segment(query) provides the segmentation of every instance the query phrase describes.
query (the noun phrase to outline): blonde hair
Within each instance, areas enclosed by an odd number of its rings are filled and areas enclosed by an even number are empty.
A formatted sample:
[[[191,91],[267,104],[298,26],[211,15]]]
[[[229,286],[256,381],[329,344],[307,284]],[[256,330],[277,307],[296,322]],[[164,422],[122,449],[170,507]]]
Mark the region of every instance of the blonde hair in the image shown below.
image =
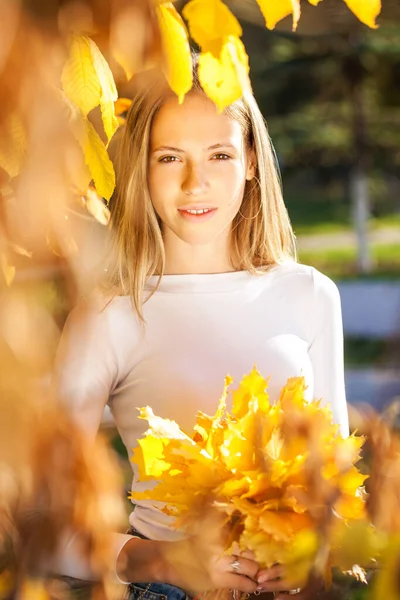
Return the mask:
[[[149,81],[142,83],[134,96],[117,150],[116,161],[117,186],[111,205],[112,246],[105,285],[109,292],[116,295],[121,294],[130,295],[134,307],[142,320],[143,291],[148,278],[158,274],[160,282],[165,266],[165,255],[160,220],[153,207],[149,192],[147,178],[150,135],[153,119],[165,100],[171,93],[166,83],[157,76],[151,76]],[[250,92],[223,111],[242,126],[244,139],[248,149],[253,149],[256,157],[256,168],[255,177],[246,183],[241,207],[232,224],[231,251],[231,261],[235,270],[246,270],[252,273],[264,272],[267,268],[288,260],[295,260],[295,250],[294,235],[283,199],[280,178],[273,147],[264,120],[253,96]],[[192,91],[204,94],[199,82],[195,65]]]

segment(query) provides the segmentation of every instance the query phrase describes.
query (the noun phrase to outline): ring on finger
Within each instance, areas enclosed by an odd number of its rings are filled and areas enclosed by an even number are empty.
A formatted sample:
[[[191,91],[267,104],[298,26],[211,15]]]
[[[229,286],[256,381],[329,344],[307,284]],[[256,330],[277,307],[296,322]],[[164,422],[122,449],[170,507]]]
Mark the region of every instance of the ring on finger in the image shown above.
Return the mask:
[[[238,572],[240,568],[241,564],[238,558],[236,557],[234,557],[234,559],[231,563],[230,565],[233,572]]]
[[[300,593],[301,592],[301,588],[295,588],[288,591],[289,596],[290,595],[296,595]]]

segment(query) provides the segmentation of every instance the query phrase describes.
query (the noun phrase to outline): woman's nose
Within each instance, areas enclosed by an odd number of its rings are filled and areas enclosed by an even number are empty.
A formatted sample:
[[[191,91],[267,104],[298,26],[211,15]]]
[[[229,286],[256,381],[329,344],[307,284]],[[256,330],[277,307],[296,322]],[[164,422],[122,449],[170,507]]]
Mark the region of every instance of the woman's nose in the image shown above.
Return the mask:
[[[182,184],[182,189],[186,195],[192,195],[196,196],[207,193],[209,188],[209,184],[205,173],[203,169],[198,166],[193,165],[189,165],[186,171],[184,180]]]

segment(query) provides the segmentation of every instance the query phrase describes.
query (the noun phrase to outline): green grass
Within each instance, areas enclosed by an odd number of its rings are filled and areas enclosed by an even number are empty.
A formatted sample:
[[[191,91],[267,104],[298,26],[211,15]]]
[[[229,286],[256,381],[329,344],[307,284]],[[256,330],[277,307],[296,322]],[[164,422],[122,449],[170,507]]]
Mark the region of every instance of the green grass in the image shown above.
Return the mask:
[[[297,236],[302,236],[322,234],[339,233],[351,231],[354,229],[349,217],[348,221],[323,220],[309,223],[302,222],[298,223],[293,219],[292,220],[294,230]],[[393,228],[400,227],[400,214],[395,214],[387,215],[377,218],[371,218],[368,224],[370,232],[371,231],[387,228]]]
[[[340,248],[311,250],[299,252],[299,258],[300,262],[313,266],[327,275],[335,279],[349,279],[360,278],[357,266],[357,253],[355,248],[344,247]],[[377,245],[372,247],[372,256],[374,263],[373,271],[370,275],[360,277],[371,279],[400,278],[400,244],[389,244],[387,245]]]
[[[326,221],[328,222],[320,222],[312,224],[303,224],[297,225],[293,224],[293,226],[296,236],[302,236],[324,234],[338,233],[347,232],[352,230],[351,224],[338,223],[332,222]]]
[[[400,227],[400,212],[395,214],[387,215],[377,218],[371,219],[371,227],[374,229],[378,229],[386,227]]]

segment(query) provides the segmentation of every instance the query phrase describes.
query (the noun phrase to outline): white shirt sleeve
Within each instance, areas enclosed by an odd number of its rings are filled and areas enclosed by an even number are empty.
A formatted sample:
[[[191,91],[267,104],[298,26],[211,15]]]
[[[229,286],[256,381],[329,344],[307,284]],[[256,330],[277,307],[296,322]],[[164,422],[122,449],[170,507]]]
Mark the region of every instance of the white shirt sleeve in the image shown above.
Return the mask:
[[[91,437],[95,438],[102,419],[104,408],[118,380],[118,365],[108,320],[107,310],[85,304],[74,309],[69,316],[64,327],[56,357],[53,379],[53,388],[57,399],[63,403],[76,421]]]
[[[102,419],[104,408],[108,401],[111,393],[118,381],[118,365],[108,320],[107,309],[82,304],[73,310],[67,320],[61,338],[56,358],[52,383],[55,396],[67,409],[77,423],[94,440]],[[60,550],[55,560],[54,568],[60,574],[90,581],[94,579],[87,557],[81,555],[79,540],[79,532],[72,533],[62,540]],[[121,533],[114,533],[113,538],[115,565],[119,554],[123,547],[132,537]],[[123,583],[118,577],[114,568],[116,582]]]
[[[326,276],[313,269],[314,287],[314,304],[311,308],[311,313],[313,336],[309,351],[309,355],[312,361],[314,376],[314,399],[322,398],[323,402],[330,405],[333,415],[334,421],[340,425],[340,432],[345,438],[349,433],[348,415],[345,392],[344,373],[343,329],[340,296],[337,286]]]

